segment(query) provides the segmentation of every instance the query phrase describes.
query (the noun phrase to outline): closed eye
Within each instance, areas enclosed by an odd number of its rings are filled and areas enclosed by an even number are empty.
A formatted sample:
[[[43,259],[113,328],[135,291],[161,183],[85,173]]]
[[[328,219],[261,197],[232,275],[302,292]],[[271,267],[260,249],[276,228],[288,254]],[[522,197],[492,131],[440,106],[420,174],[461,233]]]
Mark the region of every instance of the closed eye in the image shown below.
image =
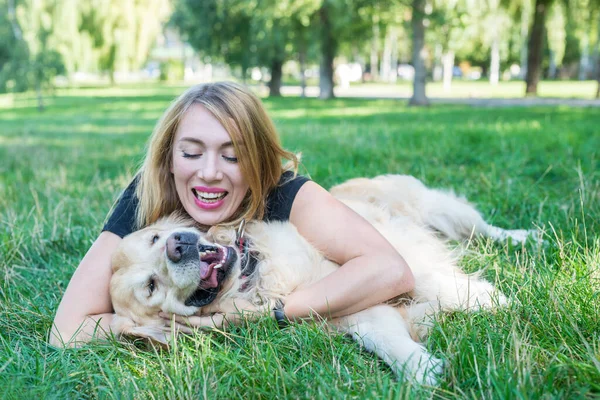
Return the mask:
[[[222,158],[226,161],[232,163],[236,163],[238,162],[238,158],[236,157],[231,157],[223,155]]]
[[[182,152],[184,158],[193,159],[199,158],[202,154],[191,154],[184,152]]]

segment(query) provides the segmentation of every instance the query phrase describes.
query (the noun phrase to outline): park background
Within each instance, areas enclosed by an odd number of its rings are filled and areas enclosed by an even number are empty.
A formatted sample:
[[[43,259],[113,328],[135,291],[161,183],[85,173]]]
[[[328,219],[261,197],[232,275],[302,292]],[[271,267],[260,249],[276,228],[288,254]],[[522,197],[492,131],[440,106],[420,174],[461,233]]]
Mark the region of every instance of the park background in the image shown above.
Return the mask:
[[[0,0],[0,398],[483,398],[598,398],[600,394],[600,155],[600,99],[600,2],[596,0],[387,0],[280,0],[122,0]],[[170,350],[157,350],[139,341],[94,343],[79,349],[58,350],[47,345],[46,336],[61,297],[72,274],[99,231],[112,204],[135,174],[154,124],[173,99],[194,83],[231,79],[246,83],[261,96],[288,149],[303,154],[302,172],[327,188],[352,177],[394,173],[412,174],[430,186],[452,189],[473,201],[488,221],[506,228],[538,228],[545,242],[518,246],[479,239],[471,243],[462,266],[469,271],[480,270],[512,299],[511,306],[496,312],[442,314],[425,346],[447,364],[439,387],[421,387],[397,381],[385,365],[344,337],[324,333],[317,325],[303,324],[280,331],[269,318],[233,329],[181,339]]]

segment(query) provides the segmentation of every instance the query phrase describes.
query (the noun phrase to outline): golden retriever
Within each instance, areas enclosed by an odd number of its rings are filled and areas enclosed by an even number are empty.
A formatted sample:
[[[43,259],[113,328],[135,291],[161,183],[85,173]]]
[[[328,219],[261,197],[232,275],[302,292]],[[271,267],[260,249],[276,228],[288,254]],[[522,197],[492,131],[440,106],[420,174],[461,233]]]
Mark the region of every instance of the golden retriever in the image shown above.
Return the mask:
[[[111,328],[114,332],[144,337],[167,343],[172,333],[158,312],[172,313],[196,319],[196,326],[220,327],[258,313],[270,312],[278,302],[294,291],[317,281],[338,268],[305,240],[290,223],[272,222],[252,222],[247,225],[244,237],[248,246],[241,248],[236,242],[236,228],[216,227],[205,233],[199,231],[187,220],[177,217],[170,217],[124,238],[113,259],[113,273],[110,290],[116,316]],[[507,303],[506,297],[479,276],[465,274],[458,266],[460,255],[447,239],[462,240],[475,235],[487,236],[498,240],[509,238],[517,242],[524,241],[531,232],[524,230],[507,231],[487,224],[474,207],[452,193],[429,189],[412,176],[387,175],[371,179],[361,178],[352,180],[331,189],[331,193],[374,225],[407,261],[415,277],[415,289],[406,296],[341,318],[327,319],[327,325],[336,331],[347,334],[384,360],[398,375],[434,385],[442,367],[441,361],[430,355],[419,341],[426,335],[433,314],[440,311],[489,309]],[[255,265],[249,268],[251,258]]]

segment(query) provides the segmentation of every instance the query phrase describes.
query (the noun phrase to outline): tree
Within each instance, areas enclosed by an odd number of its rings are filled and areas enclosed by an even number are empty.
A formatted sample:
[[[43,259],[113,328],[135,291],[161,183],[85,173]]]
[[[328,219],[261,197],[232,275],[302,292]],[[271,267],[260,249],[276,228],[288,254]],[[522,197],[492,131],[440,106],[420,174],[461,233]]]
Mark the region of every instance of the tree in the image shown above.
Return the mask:
[[[308,0],[294,1],[260,0],[253,2],[242,0],[207,0],[200,2],[193,0],[178,0],[175,4],[175,11],[171,18],[171,22],[196,51],[206,58],[222,61],[229,65],[240,68],[241,76],[245,82],[248,69],[252,67],[264,67],[269,69],[271,78],[268,85],[271,96],[279,96],[280,92],[284,63],[296,48],[301,50],[304,57],[307,53],[306,46],[306,28],[309,16],[313,14],[319,5],[318,0]]]
[[[545,23],[548,10],[553,0],[536,0],[534,11],[534,17],[532,26],[530,30],[528,48],[527,68],[526,79],[526,96],[537,96],[537,86],[540,79],[542,63],[545,29]]]
[[[319,85],[320,91],[319,98],[324,99],[329,99],[334,97],[333,89],[334,85],[333,77],[334,73],[333,63],[337,48],[337,42],[333,32],[331,11],[332,5],[329,0],[324,0],[318,12],[320,27],[320,42],[321,50],[320,73]]]
[[[80,19],[79,31],[88,37],[88,44],[94,51],[95,64],[100,70],[108,73],[111,83],[115,84],[115,72],[119,70],[124,71],[137,70],[144,64],[169,12],[168,0],[149,0],[142,2],[134,0],[91,0],[78,3]]]
[[[10,81],[15,91],[20,91],[32,89],[36,91],[39,112],[44,110],[43,91],[53,87],[53,79],[58,75],[64,73],[64,66],[61,55],[48,45],[54,22],[52,16],[54,11],[55,3],[42,1],[33,2],[25,1],[17,5],[14,0],[7,0],[8,18],[12,31],[12,40],[13,46],[10,50],[8,60],[2,69],[2,80],[5,85]]]
[[[425,15],[425,0],[413,0],[412,5],[412,17],[411,21],[413,38],[412,61],[415,72],[413,83],[413,94],[408,104],[418,106],[429,105],[429,101],[426,95],[425,89],[426,81],[426,71],[423,53],[425,42],[425,27],[424,23]]]
[[[438,0],[434,5],[434,10],[428,18],[432,22],[431,27],[428,31],[428,36],[433,39],[436,44],[435,53],[436,62],[440,61],[442,66],[442,74],[443,86],[445,91],[450,91],[455,61],[455,54],[464,46],[464,42],[470,39],[470,33],[467,28],[467,23],[473,28],[479,19],[473,16],[479,17],[480,9],[477,5],[470,4],[466,1],[452,0]]]

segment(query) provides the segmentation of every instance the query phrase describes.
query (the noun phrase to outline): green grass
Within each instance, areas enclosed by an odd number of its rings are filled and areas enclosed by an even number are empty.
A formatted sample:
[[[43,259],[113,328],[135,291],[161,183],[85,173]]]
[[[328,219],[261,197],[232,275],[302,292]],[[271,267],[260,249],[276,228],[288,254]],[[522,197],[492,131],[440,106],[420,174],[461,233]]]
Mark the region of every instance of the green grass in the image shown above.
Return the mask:
[[[553,107],[482,109],[459,106],[437,106],[424,109],[409,108],[397,101],[282,99],[265,101],[288,149],[302,152],[304,169],[325,188],[352,177],[392,173],[412,174],[433,187],[451,188],[473,200],[488,220],[503,227],[526,228],[537,226],[544,231],[546,245],[517,247],[481,241],[472,247],[463,265],[470,271],[480,270],[513,300],[509,308],[493,313],[456,313],[441,316],[425,346],[447,362],[440,388],[418,388],[396,381],[384,364],[343,337],[325,334],[318,326],[304,324],[280,332],[269,318],[228,331],[182,339],[170,350],[156,350],[141,343],[98,343],[74,350],[55,350],[44,342],[58,303],[74,269],[97,234],[114,199],[130,180],[142,156],[146,140],[157,118],[182,88],[150,86],[115,89],[98,88],[61,90],[44,113],[37,113],[33,96],[21,95],[0,105],[0,398],[369,398],[599,398],[600,390],[600,111],[590,108]]]

